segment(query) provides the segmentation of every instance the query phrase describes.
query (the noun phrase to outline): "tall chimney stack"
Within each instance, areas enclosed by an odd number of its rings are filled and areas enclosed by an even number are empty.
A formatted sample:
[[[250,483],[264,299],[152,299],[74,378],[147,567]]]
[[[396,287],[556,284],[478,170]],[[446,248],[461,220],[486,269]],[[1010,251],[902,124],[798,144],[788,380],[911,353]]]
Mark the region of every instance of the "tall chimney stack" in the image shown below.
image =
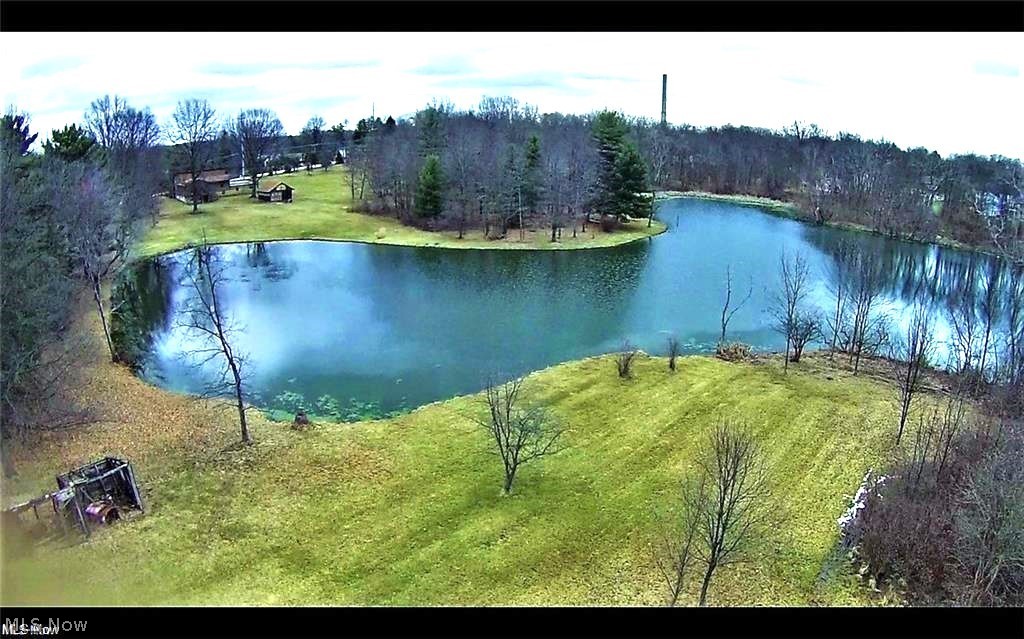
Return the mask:
[[[667,74],[663,74],[662,83],[662,91],[661,114],[661,123],[663,126],[667,124],[666,114],[667,96]]]

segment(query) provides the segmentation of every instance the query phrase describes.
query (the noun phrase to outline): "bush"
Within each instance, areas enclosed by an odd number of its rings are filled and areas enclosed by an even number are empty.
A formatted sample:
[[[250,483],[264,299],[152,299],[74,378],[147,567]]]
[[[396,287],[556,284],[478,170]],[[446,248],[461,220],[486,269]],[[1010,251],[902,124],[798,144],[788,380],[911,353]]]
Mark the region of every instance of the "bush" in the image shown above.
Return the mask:
[[[726,361],[735,362],[748,360],[753,358],[753,354],[751,346],[745,343],[739,342],[733,342],[729,343],[721,343],[716,346],[715,356]]]
[[[860,572],[880,586],[897,586],[911,603],[930,605],[943,604],[974,605],[1021,605],[1024,601],[1024,565],[1005,559],[1024,555],[1024,467],[1019,461],[1024,450],[1024,430],[1019,422],[980,420],[968,429],[951,428],[949,412],[921,421],[912,443],[908,442],[883,486],[872,489],[864,504],[859,523],[860,539],[853,556],[862,566]]]
[[[600,222],[601,227],[604,232],[612,232],[620,228],[621,223],[617,215],[601,215]]]
[[[618,374],[620,378],[628,378],[632,377],[631,368],[632,363],[638,353],[638,351],[630,345],[628,341],[623,344],[622,351],[616,355],[616,363]]]

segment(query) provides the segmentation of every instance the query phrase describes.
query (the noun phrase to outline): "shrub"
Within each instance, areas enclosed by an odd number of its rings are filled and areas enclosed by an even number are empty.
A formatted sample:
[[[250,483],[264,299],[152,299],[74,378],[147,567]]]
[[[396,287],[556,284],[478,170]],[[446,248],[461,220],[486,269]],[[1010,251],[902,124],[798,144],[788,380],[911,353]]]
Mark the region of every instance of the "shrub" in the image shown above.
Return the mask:
[[[681,346],[677,338],[673,337],[668,337],[668,354],[669,360],[668,365],[670,371],[676,371],[676,360],[679,355],[681,350]]]
[[[616,230],[620,227],[620,221],[618,217],[614,215],[606,215],[601,215],[600,222],[601,227],[604,232],[612,232]]]
[[[753,355],[751,346],[745,343],[739,342],[733,342],[729,343],[721,343],[716,346],[715,356],[726,361],[734,362],[752,359]]]
[[[616,363],[618,374],[620,378],[628,378],[632,377],[631,368],[632,363],[638,352],[628,341],[623,343],[622,351],[616,355]]]
[[[1024,601],[1024,564],[1006,559],[1024,555],[1024,488],[1024,465],[1019,464],[1024,448],[1024,433],[1019,422],[979,420],[973,427],[960,431],[947,412],[923,420],[897,460],[885,484],[870,491],[860,518],[861,537],[853,556],[862,565],[861,573],[881,585],[897,585],[912,604],[1019,605]]]

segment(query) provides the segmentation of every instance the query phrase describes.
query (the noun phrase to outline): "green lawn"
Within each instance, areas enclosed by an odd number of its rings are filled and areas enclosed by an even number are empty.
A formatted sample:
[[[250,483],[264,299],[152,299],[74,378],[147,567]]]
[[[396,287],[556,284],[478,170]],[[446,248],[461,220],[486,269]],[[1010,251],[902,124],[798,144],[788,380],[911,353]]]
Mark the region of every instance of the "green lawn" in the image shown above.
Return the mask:
[[[393,217],[367,215],[351,211],[351,200],[347,177],[341,169],[334,168],[326,172],[318,170],[309,175],[305,171],[274,177],[283,180],[296,189],[293,203],[265,203],[250,199],[245,191],[230,194],[213,203],[202,205],[198,214],[192,214],[190,205],[164,198],[159,222],[148,231],[136,248],[136,257],[146,257],[175,250],[200,241],[205,231],[208,241],[216,243],[284,239],[315,239],[340,240],[397,245],[455,248],[526,249],[559,249],[592,248],[616,245],[662,233],[667,227],[656,220],[649,229],[646,220],[633,222],[612,233],[603,233],[597,225],[588,225],[587,232],[572,239],[570,230],[563,229],[562,241],[551,243],[549,232],[542,229],[528,233],[524,241],[520,241],[517,232],[512,231],[505,240],[485,240],[480,231],[471,231],[460,241],[454,232],[429,232],[402,225]]]
[[[651,559],[650,544],[657,536],[660,512],[670,509],[697,447],[720,417],[746,420],[763,440],[778,504],[789,524],[758,538],[753,561],[722,568],[708,595],[712,604],[844,604],[865,602],[848,573],[818,579],[837,538],[836,522],[868,467],[876,467],[889,443],[893,413],[889,390],[873,381],[807,361],[782,372],[780,363],[733,364],[706,357],[683,358],[676,373],[668,373],[665,358],[639,358],[633,381],[618,380],[611,355],[559,365],[530,375],[527,388],[567,421],[566,450],[523,468],[512,496],[501,496],[500,461],[488,452],[488,437],[469,417],[481,409],[479,396],[454,398],[390,420],[352,424],[319,424],[303,434],[261,419],[254,420],[255,447],[212,454],[204,459],[142,477],[151,512],[99,533],[87,543],[68,549],[51,549],[4,563],[3,604],[661,604],[662,584]]]

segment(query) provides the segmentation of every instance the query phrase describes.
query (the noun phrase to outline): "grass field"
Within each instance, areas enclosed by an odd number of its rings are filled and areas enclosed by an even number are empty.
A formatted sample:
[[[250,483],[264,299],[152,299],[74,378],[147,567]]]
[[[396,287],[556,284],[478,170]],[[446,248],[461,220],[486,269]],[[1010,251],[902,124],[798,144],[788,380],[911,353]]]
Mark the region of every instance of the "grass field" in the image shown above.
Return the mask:
[[[611,356],[568,363],[532,374],[527,388],[567,422],[566,450],[522,469],[512,496],[501,495],[501,471],[483,430],[469,418],[482,408],[478,396],[454,398],[390,420],[352,424],[319,424],[302,434],[253,414],[255,445],[244,450],[228,445],[238,437],[231,413],[150,386],[103,358],[102,343],[94,339],[82,355],[83,401],[99,402],[109,415],[107,422],[37,447],[21,463],[22,479],[16,488],[25,495],[49,488],[54,472],[103,453],[128,455],[136,464],[151,511],[70,548],[37,548],[33,555],[18,554],[5,544],[2,603],[135,604],[659,604],[663,590],[649,550],[698,445],[721,417],[743,420],[763,439],[778,502],[789,524],[758,539],[752,562],[722,568],[709,593],[712,604],[860,604],[864,596],[846,571],[819,580],[837,539],[836,521],[868,467],[877,467],[891,437],[892,411],[889,389],[874,381],[828,367],[824,358],[809,357],[785,374],[776,360],[740,365],[705,357],[683,358],[675,375],[668,372],[664,358],[640,358],[633,381],[618,380]],[[97,320],[84,319],[95,335]]]
[[[598,225],[588,225],[587,232],[574,239],[564,228],[562,240],[551,243],[549,232],[543,229],[528,232],[522,242],[514,230],[504,240],[486,240],[480,230],[469,231],[461,241],[455,232],[429,232],[403,225],[392,217],[370,215],[351,211],[350,191],[345,174],[339,168],[326,171],[298,172],[278,177],[296,189],[294,202],[289,204],[260,202],[250,199],[245,191],[233,192],[215,202],[202,205],[198,214],[192,214],[191,206],[172,199],[163,199],[159,222],[148,231],[136,248],[135,257],[146,257],[175,250],[200,241],[205,230],[208,241],[215,243],[289,239],[325,239],[396,245],[481,249],[576,249],[614,246],[661,233],[667,228],[657,220],[649,229],[646,220],[632,222],[612,233],[603,233]]]

